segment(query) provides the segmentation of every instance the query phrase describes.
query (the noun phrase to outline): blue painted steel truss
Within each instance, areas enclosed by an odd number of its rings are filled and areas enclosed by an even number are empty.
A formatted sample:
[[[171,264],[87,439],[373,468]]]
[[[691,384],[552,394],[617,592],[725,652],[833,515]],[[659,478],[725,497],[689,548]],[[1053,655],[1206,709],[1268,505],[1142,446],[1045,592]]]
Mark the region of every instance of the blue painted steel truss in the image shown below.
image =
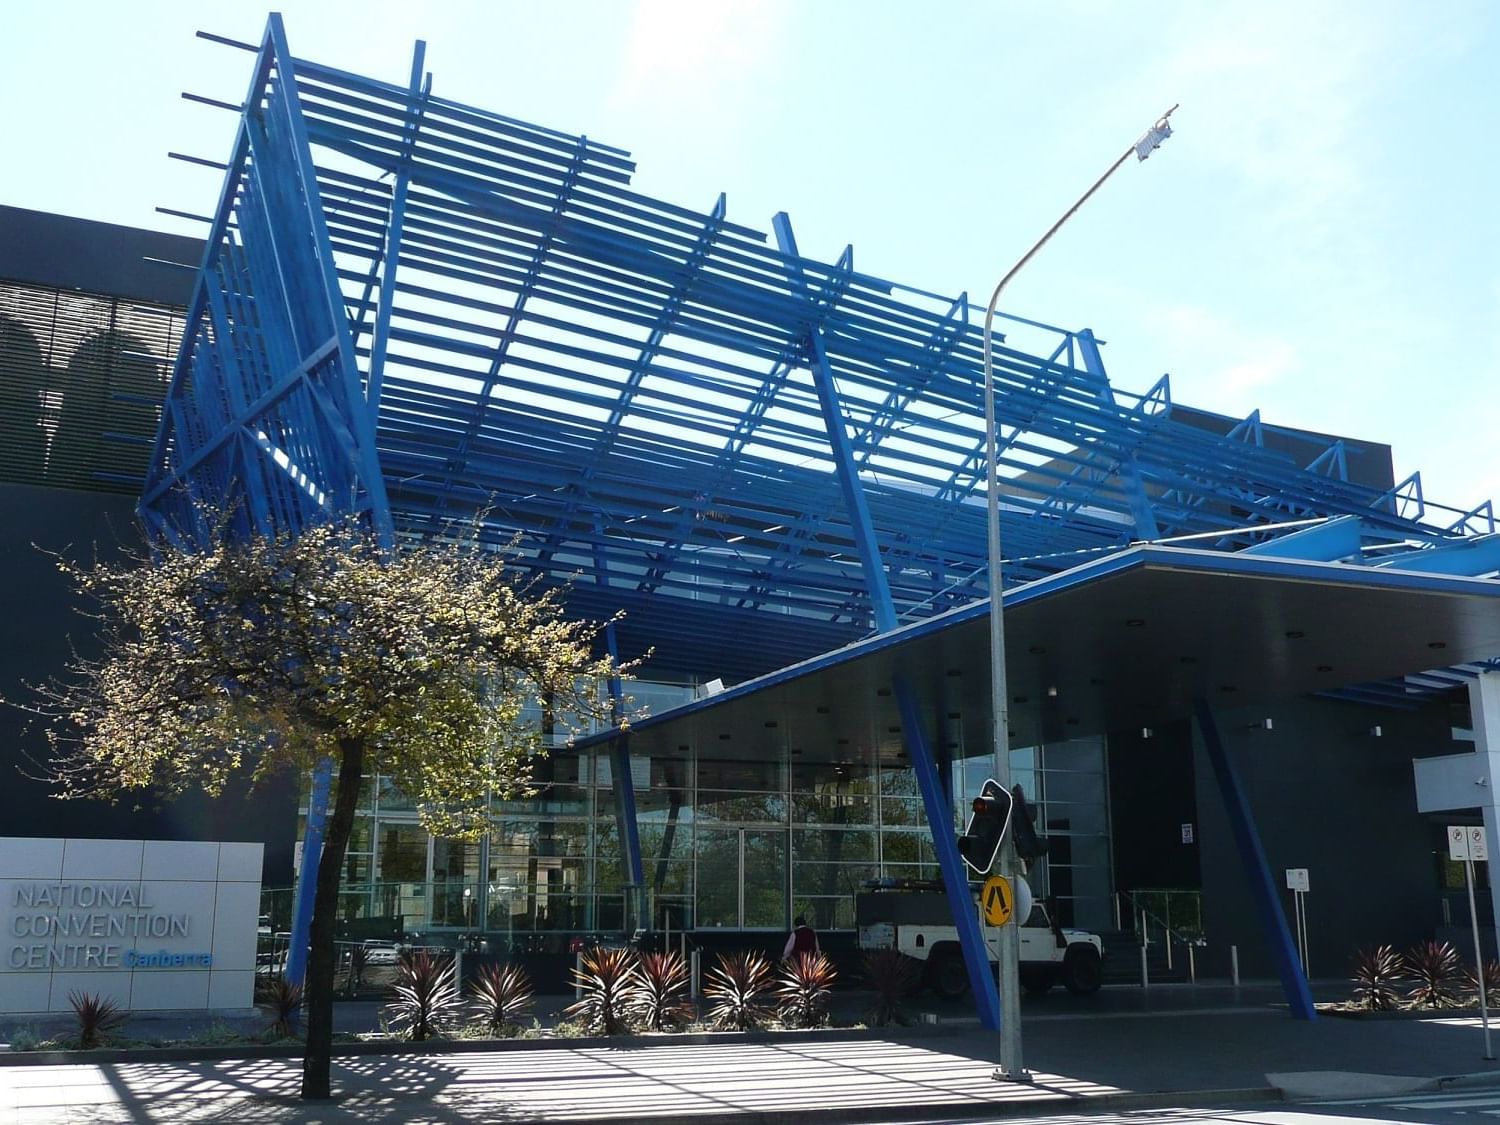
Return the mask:
[[[855,270],[852,249],[830,264],[800,255],[791,242],[730,221],[722,195],[705,213],[633,192],[628,152],[437,97],[418,53],[407,85],[385,83],[293,57],[275,18],[259,51],[141,506],[159,531],[188,538],[199,532],[200,504],[230,508],[238,528],[294,527],[352,510],[394,536],[427,535],[474,516],[493,542],[518,544],[519,564],[552,583],[572,582],[574,611],[600,617],[624,608],[621,648],[657,647],[657,667],[701,672],[704,633],[733,637],[712,671],[738,679],[841,644],[880,627],[884,587],[897,622],[932,615],[986,595],[980,332],[967,300],[922,292]],[[1222,434],[1177,420],[1166,379],[1138,395],[1111,386],[1096,337],[1009,318],[1013,336],[1043,341],[1034,353],[1008,343],[997,350],[1007,583],[1028,581],[1143,538],[1195,537],[1226,550],[1262,544],[1302,520],[1356,516],[1361,556],[1446,547],[1495,529],[1491,507],[1444,508],[1422,497],[1418,479],[1386,492],[1350,481],[1342,444],[1302,464],[1266,444],[1258,414]],[[1448,552],[1444,566],[1492,563],[1490,550]]]

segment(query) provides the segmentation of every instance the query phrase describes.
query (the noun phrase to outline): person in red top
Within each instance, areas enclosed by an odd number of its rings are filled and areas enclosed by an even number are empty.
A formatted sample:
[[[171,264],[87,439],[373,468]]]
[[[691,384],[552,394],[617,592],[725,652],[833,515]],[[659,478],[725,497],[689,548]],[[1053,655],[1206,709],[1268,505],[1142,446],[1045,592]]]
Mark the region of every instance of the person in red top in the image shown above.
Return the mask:
[[[803,916],[799,914],[794,921],[794,928],[787,940],[783,954],[783,960],[790,958],[795,954],[820,952],[816,933]]]

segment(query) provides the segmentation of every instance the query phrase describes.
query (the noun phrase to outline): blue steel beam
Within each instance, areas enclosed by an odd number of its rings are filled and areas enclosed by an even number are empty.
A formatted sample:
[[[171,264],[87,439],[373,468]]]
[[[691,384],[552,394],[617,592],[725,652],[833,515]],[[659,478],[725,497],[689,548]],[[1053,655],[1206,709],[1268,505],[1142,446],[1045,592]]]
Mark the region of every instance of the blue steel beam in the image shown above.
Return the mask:
[[[965,867],[957,849],[952,807],[929,746],[917,694],[905,677],[898,677],[892,685],[902,718],[902,732],[922,798],[946,895],[948,899],[981,1024],[986,1030],[999,1031],[1001,1026],[1001,1011],[997,985],[981,930]]]
[[[994,1031],[1000,1027],[1000,1011],[996,988],[964,867],[958,853],[954,834],[952,808],[942,784],[922,720],[918,696],[903,676],[892,683],[903,718],[903,737],[916,774],[944,884],[982,1025]],[[807,330],[814,359],[813,370],[849,518],[855,526],[856,540],[878,632],[889,632],[897,627],[898,621],[863,490],[852,455],[845,416],[833,380],[823,340],[823,329],[814,321]],[[778,244],[799,287],[806,286],[789,217],[782,211],[772,220]]]
[[[1211,709],[1205,700],[1195,701],[1195,716],[1225,807],[1228,820],[1288,1003],[1295,1018],[1311,1021],[1317,1018],[1308,982],[1301,968],[1295,946],[1242,784],[1224,745]]]
[[[1332,518],[1318,525],[1287,533],[1241,549],[1242,554],[1305,559],[1319,561],[1337,561],[1358,557],[1362,543],[1361,526],[1358,518],[1352,515]]]
[[[835,472],[844,500],[846,511],[854,530],[858,551],[865,573],[876,628],[882,632],[896,628],[898,623],[879,546],[871,520],[868,502],[855,465],[845,417],[826,352],[823,329],[815,323],[807,331],[813,357],[812,373],[835,462]],[[797,291],[807,293],[807,285],[799,263],[799,256],[788,214],[781,212],[772,218],[777,241],[787,260],[787,267]]]
[[[419,40],[415,45],[411,70],[411,102],[402,145],[401,160],[391,192],[390,217],[383,248],[383,266],[380,277],[379,302],[369,360],[366,384],[366,399],[373,409],[378,410],[389,338],[390,326],[402,240],[413,147],[430,89],[430,77],[424,82],[425,43]]]
[[[1116,454],[1126,488],[1130,512],[1134,521],[1136,537],[1145,540],[1155,540],[1160,533],[1152,507],[1143,485],[1133,445],[1117,449]],[[1111,409],[1117,405],[1104,366],[1097,341],[1091,329],[1082,329],[1076,336],[1086,370],[1099,380],[1099,398]]]

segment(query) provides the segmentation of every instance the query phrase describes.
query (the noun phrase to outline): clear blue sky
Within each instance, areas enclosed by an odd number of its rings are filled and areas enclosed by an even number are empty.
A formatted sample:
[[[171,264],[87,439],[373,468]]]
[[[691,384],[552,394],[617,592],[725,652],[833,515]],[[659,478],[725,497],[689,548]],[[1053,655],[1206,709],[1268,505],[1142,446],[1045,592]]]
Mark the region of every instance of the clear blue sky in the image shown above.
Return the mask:
[[[1170,371],[1175,400],[1240,417],[1259,406],[1265,420],[1393,443],[1398,477],[1421,468],[1428,498],[1464,508],[1500,494],[1500,327],[1500,6],[1487,0],[1264,0],[1218,3],[896,3],[891,0],[641,0],[637,3],[293,2],[282,5],[294,53],[404,84],[415,38],[424,40],[439,94],[631,149],[641,191],[705,210],[726,190],[731,218],[767,230],[774,211],[790,212],[803,253],[831,258],[852,242],[858,268],[923,288],[986,299],[998,276],[1162,110],[1179,101],[1175,137],[1146,164],[1129,163],[1009,289],[1005,310],[1101,335],[1115,385],[1139,391]],[[154,214],[155,205],[206,213],[215,202],[219,174],[166,159],[169,149],[223,160],[232,142],[232,115],[180,100],[182,89],[238,103],[246,88],[250,55],[194,39],[198,28],[258,43],[267,10],[250,4],[177,0],[54,0],[11,7],[0,47],[0,102],[5,114],[0,203],[192,234],[199,228]]]

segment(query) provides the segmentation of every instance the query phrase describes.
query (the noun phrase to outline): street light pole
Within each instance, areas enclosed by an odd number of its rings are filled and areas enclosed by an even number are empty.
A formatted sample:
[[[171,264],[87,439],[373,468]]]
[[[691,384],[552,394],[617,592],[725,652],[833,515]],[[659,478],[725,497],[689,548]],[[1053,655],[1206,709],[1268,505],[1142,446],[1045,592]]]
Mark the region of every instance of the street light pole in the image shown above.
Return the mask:
[[[990,624],[991,692],[993,752],[993,777],[1007,793],[1013,787],[1009,755],[1008,697],[1002,600],[1002,566],[998,466],[998,439],[992,353],[993,320],[1002,291],[1029,261],[1134,152],[1142,161],[1172,133],[1167,120],[1175,110],[1176,104],[1162,115],[1148,132],[1126,150],[999,281],[987,305],[982,334],[987,475],[988,585],[991,601]],[[993,1076],[997,1080],[1030,1081],[1022,1060],[1019,1007],[1019,927],[1025,919],[1016,919],[1014,924],[999,927],[999,978],[1001,1009],[1001,1058]],[[1010,837],[1000,845],[996,871],[1014,884],[1016,863]]]

